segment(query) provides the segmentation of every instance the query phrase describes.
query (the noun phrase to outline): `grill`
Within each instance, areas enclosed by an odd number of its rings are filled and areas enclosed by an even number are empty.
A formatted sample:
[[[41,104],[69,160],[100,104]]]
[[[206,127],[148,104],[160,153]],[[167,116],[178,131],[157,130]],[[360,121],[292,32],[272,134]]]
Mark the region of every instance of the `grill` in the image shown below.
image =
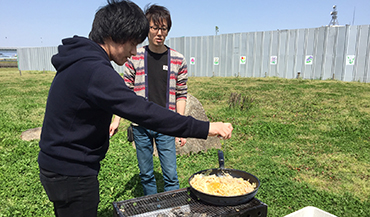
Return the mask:
[[[143,217],[155,216],[158,217],[174,217],[178,216],[195,217],[228,216],[262,217],[267,217],[267,205],[255,198],[248,202],[247,203],[234,206],[216,206],[205,203],[197,198],[190,190],[190,188],[184,188],[182,189],[174,190],[127,200],[118,202],[113,202],[114,212],[114,217],[124,217],[128,216]]]

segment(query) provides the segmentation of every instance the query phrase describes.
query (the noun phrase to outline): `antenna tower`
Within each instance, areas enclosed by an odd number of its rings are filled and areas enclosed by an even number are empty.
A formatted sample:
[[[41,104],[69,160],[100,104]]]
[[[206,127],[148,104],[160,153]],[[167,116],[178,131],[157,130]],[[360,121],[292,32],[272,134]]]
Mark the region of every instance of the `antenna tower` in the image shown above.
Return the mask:
[[[332,26],[339,25],[339,23],[337,19],[337,15],[338,13],[336,9],[336,5],[333,5],[333,10],[330,14],[332,17],[331,22],[330,20],[329,26]]]

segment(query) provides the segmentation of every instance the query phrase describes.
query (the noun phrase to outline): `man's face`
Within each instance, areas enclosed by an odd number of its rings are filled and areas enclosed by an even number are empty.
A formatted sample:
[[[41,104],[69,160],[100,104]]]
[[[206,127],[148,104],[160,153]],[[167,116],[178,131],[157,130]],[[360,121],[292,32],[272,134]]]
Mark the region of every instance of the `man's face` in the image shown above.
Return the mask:
[[[154,23],[151,19],[150,24],[150,29],[148,35],[149,44],[160,47],[160,46],[164,46],[164,42],[168,34],[168,28],[166,20],[163,20],[162,23],[158,24],[154,24]]]
[[[134,41],[129,41],[123,44],[118,43],[114,42],[111,40],[107,40],[104,47],[111,61],[114,61],[117,65],[121,66],[132,56],[136,55],[137,51],[136,46],[137,48],[137,43],[133,42]]]

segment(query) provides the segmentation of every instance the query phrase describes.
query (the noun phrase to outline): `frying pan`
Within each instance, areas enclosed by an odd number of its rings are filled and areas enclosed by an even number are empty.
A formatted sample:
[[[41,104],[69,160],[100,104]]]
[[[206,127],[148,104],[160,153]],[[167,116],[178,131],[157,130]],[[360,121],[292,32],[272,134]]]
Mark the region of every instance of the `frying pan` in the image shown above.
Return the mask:
[[[193,174],[188,180],[188,182],[190,186],[190,190],[196,197],[205,202],[213,205],[226,206],[233,205],[237,205],[245,203],[253,199],[257,192],[260,185],[259,179],[255,176],[251,174],[244,171],[233,169],[224,168],[224,154],[220,149],[218,152],[219,164],[219,168],[203,170]],[[252,184],[255,183],[256,187],[254,191],[246,194],[235,196],[221,196],[204,193],[192,187],[190,183],[193,177],[198,174],[211,175],[222,176],[228,174],[233,177],[238,178],[242,178],[248,181]]]

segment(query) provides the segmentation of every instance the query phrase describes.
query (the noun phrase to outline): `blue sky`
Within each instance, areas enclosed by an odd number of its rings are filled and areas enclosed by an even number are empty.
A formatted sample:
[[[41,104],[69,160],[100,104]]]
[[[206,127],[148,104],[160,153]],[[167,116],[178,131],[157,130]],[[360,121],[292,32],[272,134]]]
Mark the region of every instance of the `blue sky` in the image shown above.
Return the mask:
[[[370,25],[370,0],[313,0],[309,1],[295,0],[282,0],[278,1],[266,0],[235,0],[229,1],[207,0],[189,0],[185,1],[171,0],[134,0],[142,9],[149,3],[154,3],[165,6],[171,11],[173,26],[167,38],[187,36],[202,36],[215,35],[215,26],[219,27],[219,34],[244,32],[267,31],[281,29],[292,29],[313,28],[328,25],[331,19],[332,6],[337,5],[339,25]],[[61,39],[75,35],[88,36],[95,13],[98,8],[106,4],[106,0],[0,0],[0,47],[41,47],[56,46],[61,43]]]

